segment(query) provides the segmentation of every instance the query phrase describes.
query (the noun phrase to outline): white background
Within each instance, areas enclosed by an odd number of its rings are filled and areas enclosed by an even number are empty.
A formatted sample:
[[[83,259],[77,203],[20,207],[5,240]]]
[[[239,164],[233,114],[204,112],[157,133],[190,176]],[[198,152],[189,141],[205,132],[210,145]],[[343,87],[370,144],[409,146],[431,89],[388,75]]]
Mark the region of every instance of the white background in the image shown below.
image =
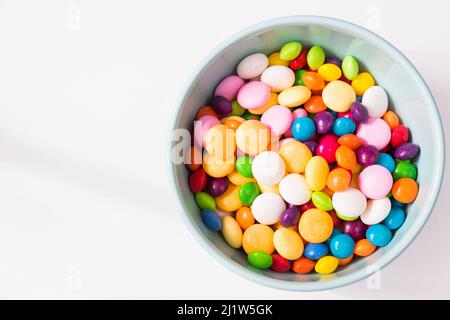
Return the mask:
[[[292,14],[316,14],[342,18],[365,26],[377,32],[406,54],[424,76],[436,98],[445,125],[450,125],[450,30],[448,26],[448,1],[345,1],[262,1],[211,1],[118,1],[104,0],[14,1],[0,0],[0,298],[232,298],[267,299],[344,298],[450,298],[450,249],[449,182],[444,182],[440,199],[429,222],[413,244],[374,281],[380,284],[379,290],[363,281],[347,287],[326,292],[306,293],[286,292],[260,286],[241,278],[216,262],[198,245],[182,223],[169,188],[166,165],[166,137],[176,98],[184,82],[204,56],[224,39],[245,27],[266,19]]]

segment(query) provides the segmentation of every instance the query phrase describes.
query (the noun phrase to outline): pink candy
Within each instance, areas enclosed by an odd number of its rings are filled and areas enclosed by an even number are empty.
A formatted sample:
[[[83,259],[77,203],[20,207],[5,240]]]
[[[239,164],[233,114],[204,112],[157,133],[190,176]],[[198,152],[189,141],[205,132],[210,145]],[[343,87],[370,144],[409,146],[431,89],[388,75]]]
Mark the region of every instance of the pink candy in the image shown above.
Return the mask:
[[[235,75],[231,75],[223,79],[218,85],[215,90],[215,96],[222,96],[226,98],[230,101],[234,100],[236,97],[240,88],[244,85],[244,80],[242,80],[239,76]]]
[[[391,133],[389,125],[383,120],[379,118],[369,118],[367,122],[360,124],[356,133],[359,138],[361,138],[364,144],[369,144],[375,146],[379,150],[383,149],[384,147],[388,145],[391,137]]]
[[[252,81],[243,85],[240,89],[237,95],[237,100],[239,104],[243,107],[247,109],[256,109],[262,106],[269,100],[270,96],[270,88],[265,84],[259,81]]]
[[[381,199],[385,197],[390,191],[392,187],[393,183],[393,179],[391,174],[385,167],[376,164],[367,167],[359,174],[358,182],[360,190],[364,193],[367,198],[374,199]]]
[[[203,147],[205,146],[204,143],[206,135],[210,128],[211,128],[216,125],[220,124],[220,122],[216,117],[209,115],[205,115],[201,117],[195,122],[194,129],[194,137],[197,144],[202,146]]]
[[[261,122],[269,128],[271,129],[272,134],[280,136],[284,133],[290,129],[293,119],[292,113],[287,107],[279,105],[274,105],[264,112],[261,118]]]

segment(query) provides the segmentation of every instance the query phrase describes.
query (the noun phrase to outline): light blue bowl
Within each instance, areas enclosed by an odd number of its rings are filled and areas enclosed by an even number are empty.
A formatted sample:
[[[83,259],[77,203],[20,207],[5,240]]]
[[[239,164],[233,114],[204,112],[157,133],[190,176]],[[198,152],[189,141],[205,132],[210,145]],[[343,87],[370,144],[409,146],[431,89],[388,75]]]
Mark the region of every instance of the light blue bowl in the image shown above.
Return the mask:
[[[389,43],[377,35],[361,27],[345,21],[330,18],[314,16],[293,16],[275,19],[252,26],[228,39],[205,58],[189,80],[181,93],[173,120],[169,152],[169,174],[184,221],[201,245],[215,258],[230,269],[246,278],[261,284],[281,289],[303,291],[331,289],[352,283],[366,277],[387,265],[410,244],[420,231],[429,217],[439,193],[445,163],[444,136],[441,121],[434,99],[422,77],[404,55]],[[298,40],[307,46],[315,44],[323,47],[327,53],[341,58],[348,54],[353,55],[359,61],[362,68],[371,72],[377,81],[388,93],[390,101],[390,108],[395,110],[411,132],[413,141],[421,146],[420,156],[417,162],[419,177],[420,191],[415,202],[408,207],[406,222],[397,232],[389,245],[378,250],[369,257],[354,260],[351,264],[331,275],[323,276],[317,274],[303,275],[256,270],[249,266],[243,253],[228,246],[224,241],[221,234],[209,231],[202,222],[199,211],[187,184],[188,172],[183,164],[174,164],[172,156],[173,130],[177,128],[191,128],[194,116],[199,107],[206,104],[218,82],[226,76],[233,73],[238,62],[247,55],[256,52],[272,53],[290,40]]]

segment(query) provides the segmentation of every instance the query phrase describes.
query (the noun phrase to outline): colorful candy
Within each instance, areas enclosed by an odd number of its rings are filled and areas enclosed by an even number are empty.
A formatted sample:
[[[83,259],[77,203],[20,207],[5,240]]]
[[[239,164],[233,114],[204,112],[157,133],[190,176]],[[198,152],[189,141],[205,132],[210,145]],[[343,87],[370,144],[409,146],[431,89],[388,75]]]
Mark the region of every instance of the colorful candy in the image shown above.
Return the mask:
[[[395,233],[407,220],[406,205],[414,201],[419,194],[418,173],[414,161],[420,153],[420,147],[411,141],[409,130],[393,110],[388,110],[389,100],[386,90],[378,85],[370,72],[361,70],[357,58],[347,55],[342,60],[333,56],[325,57],[325,52],[320,45],[305,49],[300,41],[293,39],[268,57],[262,53],[251,54],[240,61],[235,73],[222,78],[211,95],[207,105],[201,106],[195,115],[192,146],[182,153],[189,172],[187,180],[205,227],[204,232],[221,232],[226,243],[236,249],[243,248],[249,264],[258,269],[271,269],[266,272],[281,272],[330,274],[352,262],[354,257],[367,257],[381,247],[388,245]]]

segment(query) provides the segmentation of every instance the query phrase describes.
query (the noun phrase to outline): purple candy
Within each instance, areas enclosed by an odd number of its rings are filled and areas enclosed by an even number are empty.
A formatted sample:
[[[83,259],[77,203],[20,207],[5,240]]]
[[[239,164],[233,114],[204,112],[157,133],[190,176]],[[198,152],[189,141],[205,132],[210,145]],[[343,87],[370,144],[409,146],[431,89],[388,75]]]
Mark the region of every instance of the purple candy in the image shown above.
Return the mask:
[[[328,63],[336,65],[339,67],[341,67],[342,62],[339,58],[335,57],[327,57],[325,61],[325,63]]]
[[[358,123],[364,123],[368,120],[369,116],[367,109],[360,103],[358,102],[353,102],[351,108],[351,113],[355,122]]]
[[[289,227],[294,225],[298,223],[300,216],[300,211],[298,206],[294,206],[296,207],[290,207],[283,211],[280,218],[280,224],[284,227]]]
[[[207,180],[206,187],[206,192],[212,196],[215,197],[222,195],[227,189],[229,184],[228,179],[224,177],[220,177],[222,178],[210,178]]]
[[[401,145],[395,150],[394,157],[401,160],[409,160],[413,158],[417,155],[419,151],[419,147],[417,144],[411,143],[404,143]]]
[[[365,234],[368,227],[368,226],[363,223],[360,219],[358,219],[354,221],[344,221],[341,225],[341,231],[345,234],[347,234],[353,238],[355,242],[364,238],[365,238]]]
[[[232,111],[232,107],[230,101],[224,97],[220,96],[214,96],[211,101],[211,105],[216,112],[221,115],[227,115],[231,113]]]
[[[312,140],[309,140],[303,143],[310,149],[310,150],[313,155],[315,155],[317,146],[318,146],[318,143],[317,142]]]
[[[364,166],[374,165],[377,161],[379,156],[379,152],[377,148],[371,145],[361,146],[357,151],[357,159],[358,163]]]
[[[334,117],[331,113],[327,111],[322,111],[324,112],[320,112],[315,115],[314,119],[313,119],[316,125],[316,129],[318,134],[324,134],[328,133],[332,129],[334,121]]]

